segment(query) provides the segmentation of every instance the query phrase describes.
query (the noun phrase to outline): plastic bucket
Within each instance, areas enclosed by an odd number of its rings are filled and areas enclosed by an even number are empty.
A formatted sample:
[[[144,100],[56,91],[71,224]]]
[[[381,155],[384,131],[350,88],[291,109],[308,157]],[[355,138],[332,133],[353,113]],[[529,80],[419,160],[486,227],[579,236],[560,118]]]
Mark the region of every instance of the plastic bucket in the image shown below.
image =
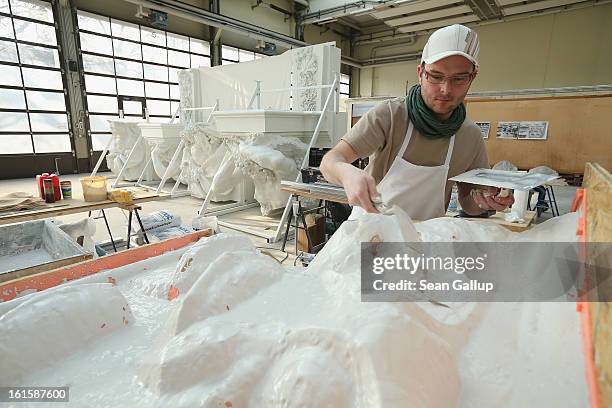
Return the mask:
[[[102,176],[87,176],[80,179],[82,186],[84,199],[88,202],[92,202],[103,201],[107,199],[107,194],[106,177]]]

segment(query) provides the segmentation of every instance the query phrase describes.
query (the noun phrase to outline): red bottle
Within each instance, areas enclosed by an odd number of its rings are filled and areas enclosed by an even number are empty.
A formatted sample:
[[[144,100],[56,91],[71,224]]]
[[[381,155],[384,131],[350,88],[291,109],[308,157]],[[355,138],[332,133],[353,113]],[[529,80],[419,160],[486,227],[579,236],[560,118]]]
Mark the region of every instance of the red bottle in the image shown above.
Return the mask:
[[[55,201],[57,201],[61,200],[61,195],[60,180],[58,176],[52,173],[51,175],[50,173],[50,177],[53,181],[53,187],[54,191]]]
[[[44,179],[49,177],[49,173],[42,173],[41,175],[37,175],[37,180],[39,191],[39,196],[41,199],[45,199],[44,192],[43,183]]]
[[[52,180],[54,195],[54,200],[58,202],[61,198],[61,194],[60,181],[58,176],[54,174],[44,173],[37,177],[39,189],[39,194],[41,198],[45,199],[44,184],[44,180],[48,179]]]

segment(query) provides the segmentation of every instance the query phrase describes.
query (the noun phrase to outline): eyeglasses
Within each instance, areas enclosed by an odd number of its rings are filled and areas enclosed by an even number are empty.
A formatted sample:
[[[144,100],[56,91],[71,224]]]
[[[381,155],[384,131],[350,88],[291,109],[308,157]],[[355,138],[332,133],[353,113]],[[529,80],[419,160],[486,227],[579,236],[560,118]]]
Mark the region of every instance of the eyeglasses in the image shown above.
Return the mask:
[[[438,85],[443,83],[448,80],[451,85],[461,86],[469,83],[473,78],[474,73],[464,75],[452,76],[448,76],[436,74],[431,73],[424,69],[423,70],[426,78],[429,83]]]

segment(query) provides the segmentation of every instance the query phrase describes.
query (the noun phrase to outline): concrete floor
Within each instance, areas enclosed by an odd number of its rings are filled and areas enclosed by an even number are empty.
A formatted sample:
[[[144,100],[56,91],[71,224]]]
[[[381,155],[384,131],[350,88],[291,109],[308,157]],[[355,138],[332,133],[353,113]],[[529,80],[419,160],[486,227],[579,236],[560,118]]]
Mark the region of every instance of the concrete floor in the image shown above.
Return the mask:
[[[159,201],[143,203],[141,213],[149,213],[160,210],[168,210],[174,214],[180,216],[183,225],[191,225],[192,220],[196,215],[202,203],[201,199],[188,196]],[[256,207],[236,213],[219,216],[219,220],[226,221],[246,226],[255,226],[261,231],[273,232],[280,219],[280,214],[276,218],[262,217],[258,207]],[[125,239],[127,231],[127,213],[117,207],[105,210],[114,237]],[[36,185],[35,178],[27,179],[0,180],[0,194],[21,191],[36,194]],[[558,206],[561,214],[568,213],[577,187],[565,186],[554,188]],[[265,239],[249,234],[245,234],[251,239],[255,246],[262,248],[270,248],[269,252],[279,260],[283,259],[286,255],[280,251],[281,242],[269,244]],[[93,239],[97,242],[108,241],[109,235],[102,219],[97,219],[96,224],[96,232]],[[86,174],[60,176],[61,180],[72,180],[74,197],[82,197],[82,191],[79,179]],[[78,221],[86,217],[88,213],[80,213],[66,216],[56,217],[63,222],[73,222]],[[293,263],[295,259],[293,255],[294,248],[293,239],[287,243],[288,250],[291,254],[285,262]],[[548,210],[536,222],[542,222],[553,217]],[[221,231],[234,234],[244,234],[232,229],[221,227]],[[112,173],[101,173],[109,178],[109,186],[112,181]],[[93,212],[95,216],[99,212]]]
[[[567,186],[555,186],[553,189],[560,215],[567,214],[570,210],[576,191],[579,187]],[[540,218],[536,219],[536,223],[540,223],[552,218],[552,214],[549,209],[548,211],[542,213]]]

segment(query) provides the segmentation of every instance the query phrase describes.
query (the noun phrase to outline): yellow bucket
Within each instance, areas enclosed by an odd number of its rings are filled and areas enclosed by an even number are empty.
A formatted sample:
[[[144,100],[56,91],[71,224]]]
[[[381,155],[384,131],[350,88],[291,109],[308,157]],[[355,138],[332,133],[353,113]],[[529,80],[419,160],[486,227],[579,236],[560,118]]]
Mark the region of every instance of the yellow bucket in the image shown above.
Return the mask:
[[[80,179],[82,186],[84,199],[88,202],[94,202],[103,201],[107,199],[107,192],[106,177],[102,176],[87,176]]]

